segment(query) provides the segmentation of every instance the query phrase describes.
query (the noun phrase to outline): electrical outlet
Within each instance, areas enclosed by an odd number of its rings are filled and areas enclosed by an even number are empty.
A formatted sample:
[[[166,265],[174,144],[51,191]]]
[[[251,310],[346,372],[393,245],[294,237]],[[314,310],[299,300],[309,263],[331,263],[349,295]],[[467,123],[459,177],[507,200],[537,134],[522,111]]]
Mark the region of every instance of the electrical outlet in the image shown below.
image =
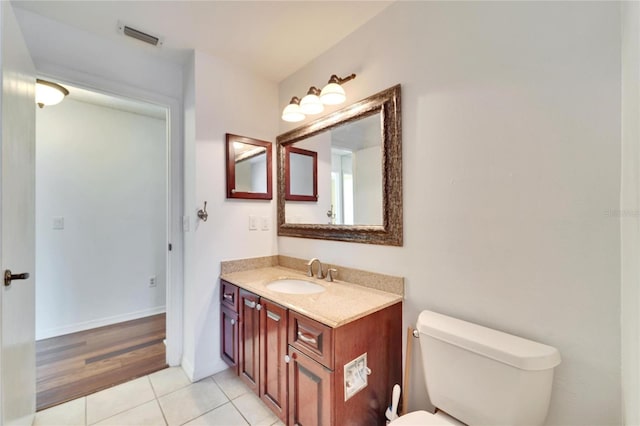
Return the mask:
[[[257,230],[258,228],[258,224],[257,217],[253,215],[249,215],[249,230]]]
[[[63,230],[64,228],[64,217],[60,216],[56,217],[53,217],[52,225],[52,229],[57,230]]]
[[[153,276],[149,278],[149,287],[155,287],[157,286],[156,277],[157,276]]]
[[[267,217],[261,217],[261,230],[264,231],[268,231],[269,229],[269,218]]]

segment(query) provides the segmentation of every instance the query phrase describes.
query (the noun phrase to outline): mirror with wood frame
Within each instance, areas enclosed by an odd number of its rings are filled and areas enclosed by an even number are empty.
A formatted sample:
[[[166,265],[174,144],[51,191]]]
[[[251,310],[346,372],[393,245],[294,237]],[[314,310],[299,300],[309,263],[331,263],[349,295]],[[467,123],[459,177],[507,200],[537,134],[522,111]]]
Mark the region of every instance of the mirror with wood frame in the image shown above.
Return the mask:
[[[291,144],[285,147],[285,199],[292,201],[318,201],[317,188],[317,152],[296,147]]]
[[[226,136],[227,168],[227,198],[254,199],[272,199],[272,143],[251,138],[227,133]]]
[[[400,84],[312,122],[278,136],[277,140],[278,184],[278,235],[400,246],[403,241]],[[296,165],[292,171],[292,157]],[[310,176],[314,176],[312,190]],[[308,155],[298,155],[299,151]]]

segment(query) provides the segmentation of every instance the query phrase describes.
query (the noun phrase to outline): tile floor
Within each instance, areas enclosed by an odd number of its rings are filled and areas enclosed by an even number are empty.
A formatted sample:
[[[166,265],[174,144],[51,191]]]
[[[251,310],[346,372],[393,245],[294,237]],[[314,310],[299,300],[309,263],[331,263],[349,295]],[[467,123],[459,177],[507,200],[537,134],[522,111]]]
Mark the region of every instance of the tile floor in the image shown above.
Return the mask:
[[[195,383],[190,382],[180,367],[174,367],[83,397],[37,413],[33,426],[86,426],[91,425],[110,426],[176,426],[180,425],[197,426],[217,425],[222,426],[262,426],[283,425],[255,394],[251,392],[233,372],[227,370]]]

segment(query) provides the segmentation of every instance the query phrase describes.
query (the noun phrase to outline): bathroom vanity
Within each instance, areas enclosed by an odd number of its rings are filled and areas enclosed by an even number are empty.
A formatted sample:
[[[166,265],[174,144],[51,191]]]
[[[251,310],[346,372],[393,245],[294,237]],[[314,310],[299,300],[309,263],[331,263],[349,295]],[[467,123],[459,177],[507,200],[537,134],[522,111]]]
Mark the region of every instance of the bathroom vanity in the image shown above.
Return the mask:
[[[221,282],[221,357],[284,423],[290,425],[385,425],[385,414],[393,385],[401,382],[402,362],[402,296],[343,282],[328,282],[304,276],[300,272],[280,267],[270,267],[222,275]],[[312,281],[324,288],[320,294],[292,294],[273,291],[268,284],[279,279],[292,277]]]

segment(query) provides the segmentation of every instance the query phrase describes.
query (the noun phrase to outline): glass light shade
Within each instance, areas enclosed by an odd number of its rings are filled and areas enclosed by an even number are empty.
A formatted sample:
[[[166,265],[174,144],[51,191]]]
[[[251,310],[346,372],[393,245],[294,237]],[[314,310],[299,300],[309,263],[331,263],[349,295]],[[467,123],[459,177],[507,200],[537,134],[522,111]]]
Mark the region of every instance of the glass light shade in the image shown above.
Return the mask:
[[[290,103],[284,108],[281,119],[288,122],[298,122],[304,120],[305,116],[301,111],[300,105],[294,103]]]
[[[313,94],[308,94],[304,96],[300,102],[300,109],[302,113],[310,115],[317,114],[324,110],[323,104],[318,96]]]
[[[322,90],[320,96],[322,103],[329,105],[335,105],[343,103],[346,99],[345,91],[340,84],[334,83],[328,83]]]
[[[36,102],[41,108],[45,106],[55,105],[61,102],[68,93],[68,91],[63,87],[57,84],[41,80],[37,80],[36,85]]]

